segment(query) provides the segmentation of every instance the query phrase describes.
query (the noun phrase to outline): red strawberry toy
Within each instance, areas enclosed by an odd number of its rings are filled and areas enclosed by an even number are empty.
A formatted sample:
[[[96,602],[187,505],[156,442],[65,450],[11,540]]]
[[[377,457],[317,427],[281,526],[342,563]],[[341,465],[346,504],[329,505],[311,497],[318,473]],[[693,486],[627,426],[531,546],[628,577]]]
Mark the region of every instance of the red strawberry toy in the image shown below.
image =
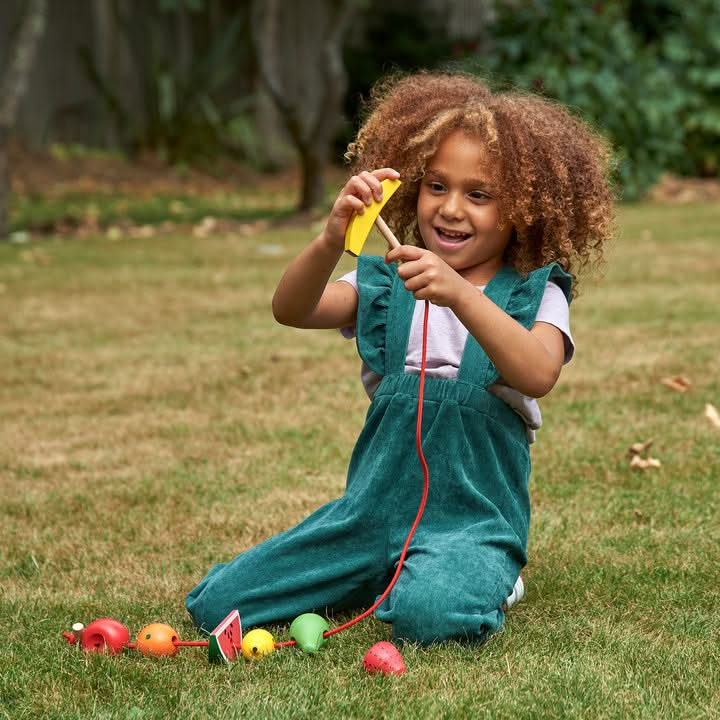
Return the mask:
[[[363,661],[363,667],[369,673],[376,673],[400,675],[405,672],[406,668],[402,657],[400,653],[392,643],[385,641],[381,641],[372,646],[367,652]]]

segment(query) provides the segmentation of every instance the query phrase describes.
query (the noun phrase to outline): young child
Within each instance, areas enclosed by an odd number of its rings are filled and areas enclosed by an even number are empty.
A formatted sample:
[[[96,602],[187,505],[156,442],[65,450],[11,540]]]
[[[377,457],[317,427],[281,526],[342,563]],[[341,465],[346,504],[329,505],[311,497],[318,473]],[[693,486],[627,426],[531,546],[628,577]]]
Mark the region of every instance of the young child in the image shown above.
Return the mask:
[[[521,93],[494,93],[478,80],[460,74],[422,73],[381,83],[372,94],[370,113],[348,153],[358,170],[338,195],[323,231],[292,261],[275,292],[272,311],[280,323],[301,328],[336,328],[357,339],[365,386],[373,401],[351,459],[345,495],[319,509],[299,525],[214,568],[188,596],[187,606],[197,626],[209,631],[233,608],[239,609],[244,627],[292,619],[301,613],[369,607],[388,585],[418,508],[424,479],[415,444],[424,305],[430,303],[422,442],[430,477],[428,502],[396,584],[375,613],[380,620],[392,623],[394,637],[426,644],[455,638],[482,640],[503,625],[503,605],[526,562],[530,508],[528,485],[530,469],[529,443],[541,421],[536,399],[549,393],[574,351],[567,318],[573,277],[594,257],[599,259],[611,231],[612,197],[608,182],[609,148],[586,125],[552,102]],[[352,214],[381,199],[381,180],[401,177],[402,183],[382,214],[404,243],[381,257],[361,256],[355,271],[335,282],[329,280],[344,250],[344,234]]]

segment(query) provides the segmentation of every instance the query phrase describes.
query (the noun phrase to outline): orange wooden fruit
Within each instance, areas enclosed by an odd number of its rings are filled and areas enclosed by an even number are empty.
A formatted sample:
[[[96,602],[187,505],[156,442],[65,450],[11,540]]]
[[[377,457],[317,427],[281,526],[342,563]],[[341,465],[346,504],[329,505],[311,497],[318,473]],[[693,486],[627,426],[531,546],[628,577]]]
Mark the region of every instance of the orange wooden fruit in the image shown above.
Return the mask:
[[[169,625],[162,623],[154,623],[144,627],[139,633],[137,637],[137,649],[145,655],[162,656],[175,656],[179,649],[175,643],[179,638],[177,632]]]

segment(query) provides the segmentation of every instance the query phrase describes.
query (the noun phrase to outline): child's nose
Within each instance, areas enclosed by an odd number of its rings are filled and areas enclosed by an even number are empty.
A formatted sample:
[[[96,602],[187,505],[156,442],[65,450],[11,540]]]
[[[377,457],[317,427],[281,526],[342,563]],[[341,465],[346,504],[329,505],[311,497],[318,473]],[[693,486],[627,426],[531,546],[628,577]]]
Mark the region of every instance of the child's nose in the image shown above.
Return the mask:
[[[449,193],[444,196],[444,198],[439,210],[441,216],[446,219],[452,220],[460,219],[463,215],[461,199],[456,193]]]

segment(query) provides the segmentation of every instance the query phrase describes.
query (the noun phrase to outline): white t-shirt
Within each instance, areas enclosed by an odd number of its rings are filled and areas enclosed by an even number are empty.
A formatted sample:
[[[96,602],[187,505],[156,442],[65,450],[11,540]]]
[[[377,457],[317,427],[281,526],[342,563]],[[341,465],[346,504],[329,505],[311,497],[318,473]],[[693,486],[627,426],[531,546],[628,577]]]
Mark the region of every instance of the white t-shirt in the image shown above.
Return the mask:
[[[453,379],[457,376],[468,333],[467,328],[460,322],[451,309],[430,303],[429,310],[426,364],[426,377]],[[547,282],[535,321],[546,322],[558,328],[563,335],[565,347],[564,365],[570,361],[574,353],[574,343],[570,332],[568,303],[562,290],[553,282]],[[487,389],[504,401],[523,418],[527,428],[529,442],[534,442],[535,432],[542,424],[542,418],[537,399],[526,396],[500,381]],[[405,373],[419,374],[421,369],[424,303],[417,300],[414,311],[405,362]],[[382,378],[363,362],[361,370],[361,378],[367,393],[371,400]],[[350,284],[357,292],[357,271],[352,271],[338,279]],[[340,330],[345,338],[355,338],[355,327],[349,327]],[[478,290],[485,290],[483,285]]]

